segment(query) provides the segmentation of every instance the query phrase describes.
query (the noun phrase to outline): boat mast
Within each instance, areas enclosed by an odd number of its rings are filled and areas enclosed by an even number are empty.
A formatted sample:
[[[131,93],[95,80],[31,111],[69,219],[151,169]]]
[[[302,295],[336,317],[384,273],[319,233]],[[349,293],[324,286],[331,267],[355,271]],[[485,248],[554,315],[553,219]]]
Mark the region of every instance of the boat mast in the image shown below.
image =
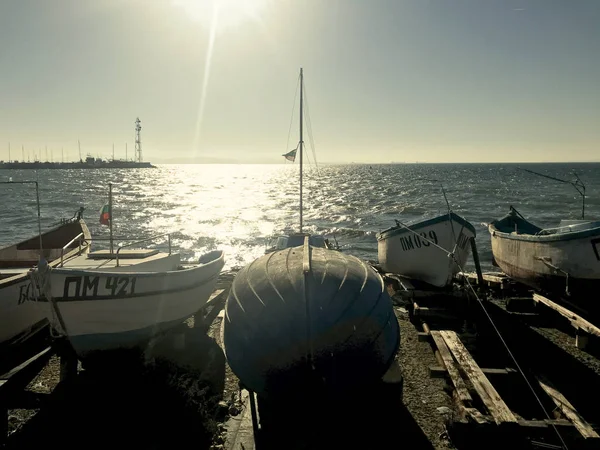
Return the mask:
[[[302,191],[303,183],[302,174],[303,158],[303,70],[301,67],[300,72],[300,138],[299,142],[300,160],[299,166],[300,184],[300,233],[302,233],[303,224],[302,219]]]

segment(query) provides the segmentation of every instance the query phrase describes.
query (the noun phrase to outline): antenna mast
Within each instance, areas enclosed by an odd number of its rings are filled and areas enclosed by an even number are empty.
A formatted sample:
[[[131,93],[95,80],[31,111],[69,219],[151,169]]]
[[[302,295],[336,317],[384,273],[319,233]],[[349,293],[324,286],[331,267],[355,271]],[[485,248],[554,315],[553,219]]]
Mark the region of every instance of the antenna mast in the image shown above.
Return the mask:
[[[300,233],[302,233],[303,224],[302,207],[302,193],[303,181],[302,177],[303,155],[303,70],[301,67],[300,72],[300,138],[299,142],[300,158],[299,171],[300,169]]]
[[[141,123],[139,118],[140,117],[136,118],[136,125],[135,132],[136,130],[135,148],[135,152],[136,158],[138,162],[142,162],[143,160],[142,155],[141,140],[140,135],[141,127],[140,123]]]

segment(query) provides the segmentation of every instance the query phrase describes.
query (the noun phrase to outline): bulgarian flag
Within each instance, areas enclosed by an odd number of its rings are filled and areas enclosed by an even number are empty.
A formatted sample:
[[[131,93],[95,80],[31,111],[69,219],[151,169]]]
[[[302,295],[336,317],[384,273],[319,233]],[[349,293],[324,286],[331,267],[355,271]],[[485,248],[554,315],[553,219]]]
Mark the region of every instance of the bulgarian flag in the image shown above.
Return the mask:
[[[107,203],[101,208],[100,213],[100,217],[99,222],[104,225],[109,225],[112,216],[109,204]]]
[[[288,160],[294,162],[297,150],[298,149],[294,149],[287,153],[282,155],[283,156]]]

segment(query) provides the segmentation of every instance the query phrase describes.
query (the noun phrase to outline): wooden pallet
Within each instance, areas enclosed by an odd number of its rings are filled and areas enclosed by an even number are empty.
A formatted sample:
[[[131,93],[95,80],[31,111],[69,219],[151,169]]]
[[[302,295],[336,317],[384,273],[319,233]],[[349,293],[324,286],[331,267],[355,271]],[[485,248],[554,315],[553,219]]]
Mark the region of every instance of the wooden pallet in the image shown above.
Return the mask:
[[[582,417],[568,400],[545,379],[538,379],[539,385],[565,417],[561,419],[525,420],[514,414],[488,378],[505,377],[509,375],[518,376],[518,372],[512,368],[489,369],[481,369],[454,331],[444,330],[430,330],[425,326],[426,333],[420,333],[421,340],[429,336],[440,365],[430,368],[430,375],[436,377],[445,375],[452,383],[455,414],[451,425],[467,433],[472,433],[474,427],[500,430],[506,428],[515,431],[509,434],[520,439],[525,438],[533,430],[545,430],[549,433],[555,433],[557,429],[577,431],[579,441],[585,444],[581,447],[569,447],[573,448],[591,448],[595,445],[600,445],[600,437],[591,425]],[[480,400],[482,407],[476,407]]]

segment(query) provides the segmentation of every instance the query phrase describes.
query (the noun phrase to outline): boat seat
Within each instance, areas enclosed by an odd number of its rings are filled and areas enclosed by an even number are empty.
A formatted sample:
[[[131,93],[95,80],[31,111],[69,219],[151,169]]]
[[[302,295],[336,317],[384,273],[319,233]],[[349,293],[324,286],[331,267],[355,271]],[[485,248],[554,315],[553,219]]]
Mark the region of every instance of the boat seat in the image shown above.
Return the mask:
[[[119,252],[119,259],[141,259],[153,256],[159,253],[159,249],[124,249]],[[92,259],[112,259],[116,258],[116,251],[112,253],[108,250],[98,250],[93,252],[88,253],[87,258]]]

